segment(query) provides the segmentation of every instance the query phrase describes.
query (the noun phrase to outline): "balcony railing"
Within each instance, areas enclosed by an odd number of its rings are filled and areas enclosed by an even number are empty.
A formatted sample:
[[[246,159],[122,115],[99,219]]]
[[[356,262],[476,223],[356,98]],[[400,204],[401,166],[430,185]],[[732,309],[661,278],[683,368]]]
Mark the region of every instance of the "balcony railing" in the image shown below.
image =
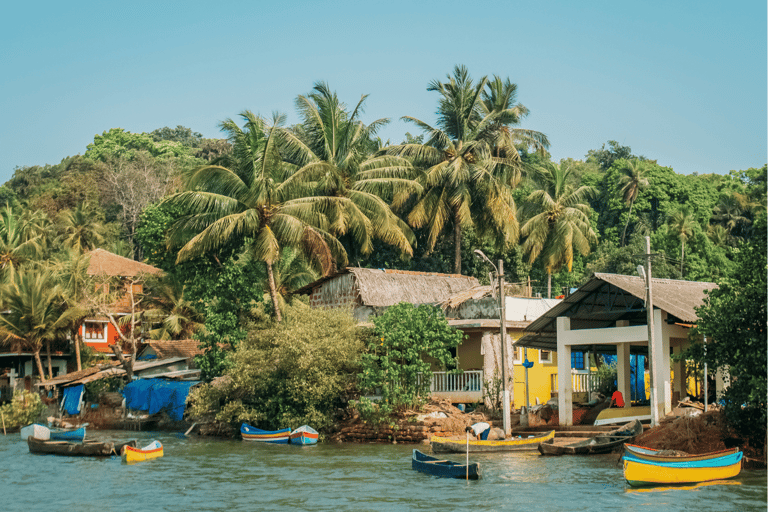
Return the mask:
[[[599,386],[599,380],[596,373],[577,373],[571,375],[572,379],[572,392],[584,392],[589,393],[598,388]],[[557,392],[558,388],[558,374],[551,374],[551,390],[553,394]]]
[[[454,374],[446,372],[434,372],[431,374],[430,395],[449,399],[455,403],[467,403],[479,401],[483,395],[483,370],[469,370],[459,374]]]

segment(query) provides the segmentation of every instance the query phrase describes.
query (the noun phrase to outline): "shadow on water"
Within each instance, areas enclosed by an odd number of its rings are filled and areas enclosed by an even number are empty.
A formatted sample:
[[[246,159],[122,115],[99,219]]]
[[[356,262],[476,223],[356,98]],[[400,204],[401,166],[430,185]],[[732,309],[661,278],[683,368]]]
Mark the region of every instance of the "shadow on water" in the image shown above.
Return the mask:
[[[744,471],[735,479],[718,484],[672,488],[631,489],[625,484],[616,455],[584,457],[540,457],[537,452],[490,454],[472,454],[471,460],[482,463],[483,479],[476,481],[441,479],[415,472],[409,467],[413,445],[319,445],[306,447],[262,444],[184,436],[167,433],[93,431],[88,438],[118,440],[138,438],[140,447],[156,438],[163,443],[165,457],[132,465],[123,464],[118,457],[99,459],[30,454],[17,434],[0,438],[0,490],[4,510],[13,511],[68,509],[83,511],[206,511],[297,510],[357,511],[366,510],[547,510],[689,510],[766,510],[766,471]],[[463,461],[465,456],[456,453],[452,460]]]

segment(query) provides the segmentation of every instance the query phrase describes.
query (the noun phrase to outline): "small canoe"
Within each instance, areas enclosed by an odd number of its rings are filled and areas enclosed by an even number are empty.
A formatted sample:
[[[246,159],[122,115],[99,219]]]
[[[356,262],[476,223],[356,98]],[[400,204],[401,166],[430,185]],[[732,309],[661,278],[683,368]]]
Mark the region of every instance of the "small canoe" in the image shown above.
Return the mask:
[[[603,409],[598,415],[594,422],[595,426],[618,424],[624,424],[636,420],[647,422],[651,421],[651,415],[650,406],[633,406],[628,408],[622,407],[621,408],[615,407]]]
[[[121,451],[121,457],[124,462],[129,463],[144,461],[164,456],[162,443],[156,440],[142,448],[137,448],[125,445]]]
[[[557,445],[546,443],[539,444],[538,449],[542,455],[585,455],[609,453],[625,444],[631,441],[643,432],[643,427],[639,420],[635,420],[620,428],[610,432],[605,433],[580,442],[563,445]]]
[[[715,458],[702,460],[665,462],[642,460],[626,454],[623,458],[624,472],[625,479],[630,486],[634,487],[658,485],[673,485],[698,483],[731,478],[739,475],[743,453],[739,452]]]
[[[313,445],[318,443],[318,432],[311,427],[304,425],[290,433],[290,444],[303,445]]]
[[[554,430],[542,434],[525,438],[515,438],[500,440],[468,440],[468,447],[466,440],[456,439],[434,436],[430,439],[430,443],[433,453],[449,452],[454,453],[477,452],[497,452],[531,450],[536,450],[539,444],[553,439],[555,434]]]
[[[50,439],[51,430],[47,427],[43,425],[37,424],[31,424],[20,429],[20,435],[22,440],[26,441],[28,437],[32,437],[39,440],[46,441]]]
[[[242,439],[245,441],[250,441],[263,442],[273,444],[287,444],[289,441],[291,429],[287,428],[275,431],[268,431],[257,428],[247,424],[243,423],[240,428]]]
[[[118,444],[111,442],[102,442],[92,441],[80,443],[74,442],[62,441],[40,440],[33,437],[28,437],[27,441],[30,453],[49,454],[72,456],[107,456],[120,454],[115,450],[116,446],[121,447],[126,445],[131,446],[136,446],[136,441],[134,440]]]
[[[637,445],[625,444],[624,448],[627,455],[637,459],[660,462],[689,461],[706,460],[734,454],[739,451],[738,448],[735,448],[702,454],[666,454],[667,451],[638,446]]]
[[[69,441],[83,441],[85,437],[86,431],[85,426],[77,428],[71,429],[50,428],[50,440]]]
[[[439,477],[476,480],[481,478],[481,469],[479,463],[473,463],[466,465],[447,460],[442,460],[425,454],[414,448],[412,459],[412,469],[427,474]]]

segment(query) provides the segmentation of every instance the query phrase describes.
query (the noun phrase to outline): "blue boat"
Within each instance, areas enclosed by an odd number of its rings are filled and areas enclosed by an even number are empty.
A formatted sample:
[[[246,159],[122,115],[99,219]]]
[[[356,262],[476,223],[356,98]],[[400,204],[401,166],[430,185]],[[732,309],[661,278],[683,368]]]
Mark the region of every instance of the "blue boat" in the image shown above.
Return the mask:
[[[247,424],[243,423],[240,428],[242,439],[245,441],[253,441],[274,444],[288,444],[290,436],[291,430],[290,428],[281,429],[276,431],[268,431],[257,428]]]
[[[70,429],[50,428],[50,440],[61,441],[77,441],[82,442],[85,437],[86,431],[85,426],[74,429]]]
[[[412,469],[427,474],[440,477],[462,479],[476,480],[481,478],[482,473],[479,463],[471,463],[467,465],[462,464],[448,460],[438,459],[425,454],[414,448],[412,459]]]

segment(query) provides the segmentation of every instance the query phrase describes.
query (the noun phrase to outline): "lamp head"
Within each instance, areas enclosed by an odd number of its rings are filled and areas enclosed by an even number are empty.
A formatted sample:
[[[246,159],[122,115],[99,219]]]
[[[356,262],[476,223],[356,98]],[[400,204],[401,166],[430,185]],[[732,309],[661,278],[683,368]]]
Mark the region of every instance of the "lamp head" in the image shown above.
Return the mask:
[[[643,265],[638,265],[637,268],[638,275],[644,280],[648,279],[647,278],[645,269]]]

